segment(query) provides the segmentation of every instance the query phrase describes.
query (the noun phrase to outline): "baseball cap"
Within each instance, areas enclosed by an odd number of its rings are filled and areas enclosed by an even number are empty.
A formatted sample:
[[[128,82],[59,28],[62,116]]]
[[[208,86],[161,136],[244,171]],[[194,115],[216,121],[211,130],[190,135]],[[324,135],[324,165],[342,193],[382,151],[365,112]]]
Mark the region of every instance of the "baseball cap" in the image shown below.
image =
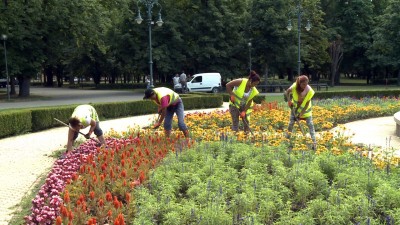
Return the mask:
[[[148,99],[149,98],[155,93],[153,89],[147,89],[145,92],[143,99]]]

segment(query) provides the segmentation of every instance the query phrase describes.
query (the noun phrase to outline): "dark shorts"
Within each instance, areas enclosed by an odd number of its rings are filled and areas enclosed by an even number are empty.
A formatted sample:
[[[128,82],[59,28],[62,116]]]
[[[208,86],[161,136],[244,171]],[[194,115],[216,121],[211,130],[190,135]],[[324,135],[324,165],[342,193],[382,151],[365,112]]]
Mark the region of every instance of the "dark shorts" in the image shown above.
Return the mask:
[[[98,137],[103,135],[103,132],[99,125],[99,121],[97,121],[96,124],[94,131],[94,134]],[[73,140],[76,140],[79,134],[79,132],[75,132],[73,138]]]

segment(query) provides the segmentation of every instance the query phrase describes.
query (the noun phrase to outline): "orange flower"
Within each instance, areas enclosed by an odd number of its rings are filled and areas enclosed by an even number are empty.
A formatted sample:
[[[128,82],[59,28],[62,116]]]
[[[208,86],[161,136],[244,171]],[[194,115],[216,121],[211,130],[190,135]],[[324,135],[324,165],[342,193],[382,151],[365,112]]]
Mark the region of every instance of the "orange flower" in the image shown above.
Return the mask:
[[[100,198],[98,202],[98,205],[101,207],[105,206],[104,205],[104,200]]]
[[[140,176],[139,177],[140,183],[144,183],[143,182],[145,179],[145,175],[143,171],[140,171]]]
[[[90,191],[89,195],[92,200],[95,198],[95,194],[94,191]]]
[[[114,225],[125,225],[124,217],[122,213],[120,213],[117,217],[114,222]]]
[[[113,198],[111,193],[108,191],[106,193],[106,200],[110,202],[110,200],[111,202]]]
[[[67,203],[71,202],[70,201],[70,198],[68,190],[65,190],[64,198],[64,202]]]
[[[73,220],[74,216],[72,212],[73,211],[69,211],[68,216],[69,221],[72,221]]]
[[[59,215],[56,219],[56,225],[62,225],[62,219]]]

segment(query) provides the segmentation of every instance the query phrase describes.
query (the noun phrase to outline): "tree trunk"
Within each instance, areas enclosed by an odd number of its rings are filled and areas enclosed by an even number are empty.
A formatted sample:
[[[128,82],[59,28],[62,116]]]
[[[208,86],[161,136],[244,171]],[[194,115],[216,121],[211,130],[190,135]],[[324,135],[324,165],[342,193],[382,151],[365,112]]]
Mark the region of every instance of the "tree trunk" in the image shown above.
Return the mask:
[[[399,69],[397,77],[397,86],[400,86],[400,69]]]
[[[293,69],[291,68],[287,68],[288,80],[290,82],[292,82],[294,79],[293,73]]]
[[[13,77],[11,77],[10,82],[10,87],[11,87],[10,91],[10,95],[16,95],[15,85],[16,81],[15,83],[15,78]]]
[[[265,72],[264,77],[265,81],[265,85],[267,85],[268,76],[269,74],[269,69],[267,64],[265,67]]]
[[[19,82],[19,97],[29,97],[30,95],[30,78],[28,77],[23,76],[23,77],[21,76],[19,80],[20,84]]]
[[[340,65],[343,58],[343,55],[342,42],[340,37],[337,37],[337,40],[336,40],[331,43],[329,51],[330,51],[331,63],[331,85],[332,87],[335,85],[335,81],[338,82],[339,70]]]
[[[46,81],[45,86],[48,87],[53,87],[53,71],[51,66],[46,66],[44,69],[44,74],[46,78]]]

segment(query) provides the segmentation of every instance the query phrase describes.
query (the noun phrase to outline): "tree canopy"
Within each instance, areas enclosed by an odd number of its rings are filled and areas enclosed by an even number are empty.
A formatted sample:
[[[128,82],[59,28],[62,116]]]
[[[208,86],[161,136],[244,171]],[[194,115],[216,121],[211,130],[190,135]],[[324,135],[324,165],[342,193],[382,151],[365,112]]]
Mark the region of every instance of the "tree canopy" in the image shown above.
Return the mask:
[[[152,37],[151,49],[155,81],[168,82],[174,74],[183,71],[189,74],[204,72],[220,72],[224,79],[247,76],[251,56],[251,67],[268,80],[268,74],[273,74],[291,81],[297,73],[298,59],[298,37],[300,33],[300,59],[301,73],[310,75],[313,81],[323,78],[331,80],[334,85],[340,82],[338,74],[361,77],[373,81],[400,77],[400,62],[398,54],[400,47],[400,17],[398,13],[400,9],[400,0],[245,0],[241,1],[223,0],[155,0],[150,10],[140,1],[118,0],[114,1],[96,0],[24,0],[20,1],[2,1],[0,8],[0,33],[8,36],[3,42],[1,50],[6,46],[10,76],[18,78],[21,85],[19,96],[29,95],[29,85],[31,79],[43,74],[45,85],[53,86],[53,78],[57,78],[57,83],[60,87],[64,81],[74,82],[74,76],[83,79],[91,78],[97,84],[104,80],[112,84],[119,80],[126,82],[141,82],[144,76],[149,73],[149,21],[151,21]],[[334,44],[336,53],[343,53],[342,60],[334,59],[331,51]],[[0,59],[0,77],[5,77],[5,62]],[[142,24],[137,24],[135,20],[139,9],[144,20]],[[162,27],[155,26],[160,14],[164,23]],[[309,20],[312,30],[306,31],[304,27]],[[286,30],[289,19],[293,27],[291,31]],[[301,26],[297,29],[298,21]]]

